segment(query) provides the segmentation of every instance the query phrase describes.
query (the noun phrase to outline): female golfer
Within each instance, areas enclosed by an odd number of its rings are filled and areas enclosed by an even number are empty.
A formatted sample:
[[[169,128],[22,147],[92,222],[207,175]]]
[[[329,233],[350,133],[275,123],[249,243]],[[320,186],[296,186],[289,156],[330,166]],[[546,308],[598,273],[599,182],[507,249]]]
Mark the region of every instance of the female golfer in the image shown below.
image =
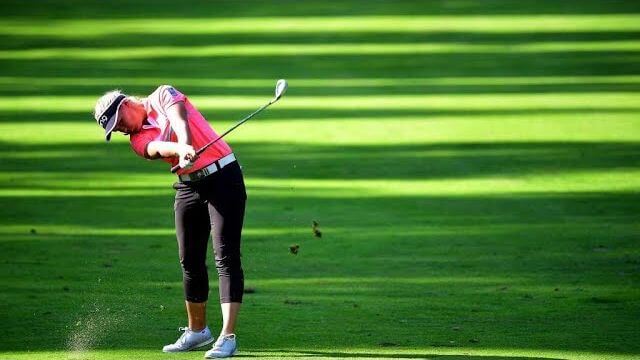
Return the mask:
[[[175,223],[188,319],[188,327],[180,328],[183,333],[176,342],[163,347],[163,352],[178,352],[191,350],[212,343],[214,339],[206,323],[206,305],[209,289],[206,256],[209,232],[212,236],[219,282],[219,291],[223,323],[221,331],[211,350],[206,352],[205,358],[232,357],[237,349],[235,330],[236,322],[243,296],[244,278],[240,257],[240,246],[246,198],[245,186],[241,169],[228,145],[221,139],[196,158],[194,148],[199,148],[218,136],[186,96],[171,86],[164,85],[159,87],[144,100],[122,94],[118,89],[107,93],[96,102],[94,118],[105,130],[106,141],[110,140],[112,132],[118,131],[129,135],[132,149],[138,155],[147,159],[162,159],[172,165],[180,165],[177,182],[173,186],[176,191],[174,208],[175,212]]]

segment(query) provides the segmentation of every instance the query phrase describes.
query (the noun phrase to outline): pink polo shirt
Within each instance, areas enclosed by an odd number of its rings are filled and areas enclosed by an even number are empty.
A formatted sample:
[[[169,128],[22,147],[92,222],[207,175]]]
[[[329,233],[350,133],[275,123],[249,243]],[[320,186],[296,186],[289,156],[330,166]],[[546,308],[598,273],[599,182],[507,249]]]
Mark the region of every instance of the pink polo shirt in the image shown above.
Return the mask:
[[[165,111],[176,102],[184,102],[187,113],[187,118],[193,147],[197,150],[218,136],[203,116],[189,101],[185,95],[169,85],[161,85],[143,101],[147,114],[147,120],[139,132],[130,135],[131,148],[140,156],[148,158],[146,150],[148,144],[152,141],[166,141],[177,142],[177,138],[171,127]],[[198,157],[192,168],[186,170],[182,169],[178,170],[178,175],[194,172],[231,153],[232,151],[228,144],[221,139],[211,146]],[[178,157],[162,158],[173,166],[178,164]]]

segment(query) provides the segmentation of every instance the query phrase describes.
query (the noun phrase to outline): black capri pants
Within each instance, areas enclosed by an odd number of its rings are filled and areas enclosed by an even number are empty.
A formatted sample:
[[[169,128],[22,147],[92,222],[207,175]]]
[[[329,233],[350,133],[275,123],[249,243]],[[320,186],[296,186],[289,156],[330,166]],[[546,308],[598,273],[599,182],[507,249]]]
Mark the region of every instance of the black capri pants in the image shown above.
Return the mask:
[[[237,161],[198,181],[192,182],[177,182],[173,186],[176,191],[174,208],[175,212],[175,222],[180,261],[182,269],[185,298],[190,302],[200,303],[208,300],[209,286],[206,258],[209,234],[212,236],[219,282],[220,303],[242,302],[244,287],[244,278],[240,255],[241,236],[247,196],[241,169]]]

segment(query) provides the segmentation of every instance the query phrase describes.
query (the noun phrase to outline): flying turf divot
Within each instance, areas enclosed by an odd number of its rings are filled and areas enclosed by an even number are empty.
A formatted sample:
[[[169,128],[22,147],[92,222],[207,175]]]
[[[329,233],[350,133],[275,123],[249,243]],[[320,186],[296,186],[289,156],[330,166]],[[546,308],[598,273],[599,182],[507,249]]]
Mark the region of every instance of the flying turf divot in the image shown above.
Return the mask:
[[[88,352],[98,346],[101,342],[111,330],[123,322],[124,318],[109,308],[105,308],[97,304],[93,304],[94,308],[85,316],[76,321],[70,334],[66,346],[69,353],[68,358],[72,360],[88,359]]]

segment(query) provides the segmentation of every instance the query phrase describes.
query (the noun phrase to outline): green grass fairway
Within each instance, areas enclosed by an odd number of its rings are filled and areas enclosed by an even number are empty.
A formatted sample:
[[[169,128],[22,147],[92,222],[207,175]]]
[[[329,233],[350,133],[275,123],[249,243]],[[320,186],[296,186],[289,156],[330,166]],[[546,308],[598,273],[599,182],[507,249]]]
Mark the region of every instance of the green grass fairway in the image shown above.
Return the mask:
[[[243,240],[243,261],[247,286],[256,291],[246,294],[238,329],[240,356],[265,359],[420,358],[443,360],[640,359],[640,1],[483,0],[385,1],[170,1],[2,0],[0,11],[0,359],[201,359],[204,351],[169,356],[160,352],[163,345],[175,341],[186,321],[173,220],[173,178],[166,163],[145,161],[134,155],[124,135],[107,144],[91,115],[96,98],[113,87],[143,97],[162,84],[171,84],[186,93],[220,133],[271,99],[276,79],[289,79],[289,90],[283,99],[227,137],[243,166],[249,198]],[[210,249],[211,298],[208,324],[218,331],[217,278]],[[314,239],[310,223],[318,220],[323,237]],[[288,253],[292,244],[301,246],[298,255]]]

